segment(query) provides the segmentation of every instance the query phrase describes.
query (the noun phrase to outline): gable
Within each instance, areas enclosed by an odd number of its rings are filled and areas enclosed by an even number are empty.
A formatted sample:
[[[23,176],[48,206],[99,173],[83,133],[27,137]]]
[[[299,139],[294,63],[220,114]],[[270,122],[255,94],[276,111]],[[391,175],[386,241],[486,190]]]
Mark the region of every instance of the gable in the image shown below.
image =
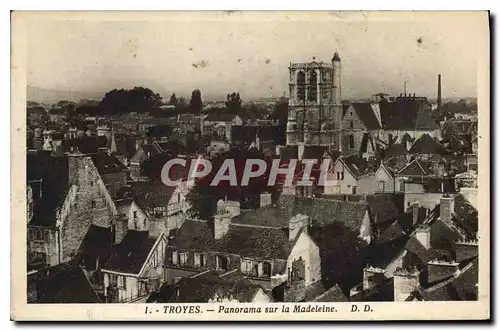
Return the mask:
[[[393,179],[392,175],[390,173],[382,163],[377,170],[375,176],[377,180],[392,179]]]
[[[288,258],[289,262],[293,262],[289,259],[291,258],[293,259],[295,255],[300,255],[300,253],[305,252],[310,253],[312,249],[319,250],[318,246],[307,233],[306,231],[301,231],[299,235],[295,240],[294,244],[291,250]],[[304,260],[308,260],[310,258],[308,257],[303,257]]]
[[[139,270],[139,275],[145,275],[150,274],[155,272],[152,263],[159,263],[159,265],[162,265],[165,259],[165,253],[167,244],[167,240],[162,232],[158,238],[155,243],[153,247],[150,251],[140,271]],[[156,261],[152,260],[156,259]]]

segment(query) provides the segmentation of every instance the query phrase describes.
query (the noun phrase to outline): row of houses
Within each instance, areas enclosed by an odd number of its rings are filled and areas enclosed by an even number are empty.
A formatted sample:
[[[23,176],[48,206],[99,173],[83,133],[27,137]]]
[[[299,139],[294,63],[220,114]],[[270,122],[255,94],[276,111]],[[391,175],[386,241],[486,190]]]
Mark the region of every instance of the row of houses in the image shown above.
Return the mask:
[[[198,300],[299,301],[310,301],[333,297],[345,300],[359,300],[359,292],[364,299],[372,298],[366,293],[373,288],[385,285],[385,281],[366,286],[360,291],[336,284],[333,288],[324,288],[321,270],[321,243],[314,236],[314,227],[322,227],[329,223],[340,222],[357,234],[359,238],[373,245],[366,273],[382,266],[376,259],[386,259],[387,255],[383,248],[387,241],[393,254],[395,245],[411,234],[417,240],[424,240],[421,229],[427,226],[441,236],[444,229],[452,229],[457,235],[450,235],[452,244],[459,245],[454,241],[473,241],[477,228],[477,212],[461,194],[453,198],[442,196],[435,209],[412,205],[410,222],[405,221],[404,200],[394,198],[394,194],[377,195],[358,201],[346,201],[341,199],[300,197],[283,194],[275,205],[264,195],[260,209],[243,212],[236,201],[219,201],[217,213],[213,219],[201,220],[182,217],[165,228],[157,230],[153,228],[157,197],[152,200],[150,205],[135,197],[141,196],[138,189],[133,195],[133,201],[122,210],[129,211],[125,227],[120,227],[120,211],[113,212],[113,205],[99,207],[112,210],[106,220],[95,220],[95,209],[84,217],[91,222],[88,226],[82,226],[81,217],[77,222],[81,231],[75,231],[72,214],[78,212],[78,206],[69,209],[59,223],[58,231],[68,234],[70,227],[72,240],[66,235],[61,237],[62,246],[54,250],[63,252],[61,261],[36,269],[29,275],[32,280],[31,297],[33,301],[70,300],[73,285],[66,282],[56,283],[48,280],[66,273],[74,274],[82,280],[87,279],[87,288],[73,293],[73,297],[83,291],[87,300],[90,296],[100,302],[134,302],[148,300],[156,302],[181,302],[190,298],[188,288],[194,285],[219,289],[207,297],[202,295]],[[40,235],[36,230],[50,231],[51,224],[40,225],[32,220],[29,224],[29,243],[45,240],[44,250],[50,247],[52,235]],[[98,179],[84,173],[75,177],[80,187],[74,194],[81,196],[83,187],[90,195],[100,194],[84,183]],[[419,300],[427,298],[424,287],[415,286],[410,294]],[[394,268],[394,273],[385,275],[397,291],[400,281]],[[90,169],[89,174],[99,171],[83,156],[80,168]],[[31,252],[40,251],[40,247],[31,246]],[[401,262],[391,264],[403,268]],[[467,263],[465,272],[472,268]],[[106,214],[99,211],[100,218]]]

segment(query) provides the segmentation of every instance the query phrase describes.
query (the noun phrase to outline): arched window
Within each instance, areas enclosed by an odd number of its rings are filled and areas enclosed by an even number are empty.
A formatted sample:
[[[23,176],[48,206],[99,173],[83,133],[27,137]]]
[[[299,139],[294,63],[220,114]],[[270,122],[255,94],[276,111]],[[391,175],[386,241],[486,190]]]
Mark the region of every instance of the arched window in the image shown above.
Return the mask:
[[[297,75],[297,97],[298,101],[304,101],[305,99],[305,73],[301,71],[299,71]]]
[[[312,71],[310,74],[309,78],[308,93],[308,101],[316,101],[317,99],[317,85],[318,79],[316,71]]]

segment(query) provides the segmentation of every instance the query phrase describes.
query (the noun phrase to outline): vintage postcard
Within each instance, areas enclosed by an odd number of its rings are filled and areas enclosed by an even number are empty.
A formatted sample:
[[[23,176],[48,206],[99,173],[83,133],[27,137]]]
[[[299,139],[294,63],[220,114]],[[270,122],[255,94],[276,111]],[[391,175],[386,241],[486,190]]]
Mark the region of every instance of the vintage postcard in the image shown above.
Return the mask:
[[[21,12],[11,14],[12,129],[11,318],[15,320],[124,320],[160,321],[199,320],[258,321],[317,320],[490,320],[490,131],[489,12]]]

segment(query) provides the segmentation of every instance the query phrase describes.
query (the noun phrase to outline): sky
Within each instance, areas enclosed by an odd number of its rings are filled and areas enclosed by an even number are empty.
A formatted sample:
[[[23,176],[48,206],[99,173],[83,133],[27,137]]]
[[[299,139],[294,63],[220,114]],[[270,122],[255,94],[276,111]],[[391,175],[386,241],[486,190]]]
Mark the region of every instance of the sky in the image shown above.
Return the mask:
[[[319,61],[329,62],[336,50],[342,59],[342,95],[344,99],[365,98],[379,92],[397,95],[402,92],[406,80],[408,92],[433,98],[437,96],[437,74],[442,74],[443,98],[476,97],[478,49],[480,37],[477,27],[478,15],[468,13],[399,13],[389,14],[298,12],[265,13],[253,12],[213,12],[205,13],[151,12],[122,14],[37,14],[26,22],[27,60],[27,86],[45,89],[94,93],[103,93],[115,88],[148,87],[168,100],[171,93],[189,98],[193,89],[200,89],[204,99],[221,99],[229,92],[239,92],[244,100],[288,95],[288,67],[290,62],[309,62],[314,57]]]

